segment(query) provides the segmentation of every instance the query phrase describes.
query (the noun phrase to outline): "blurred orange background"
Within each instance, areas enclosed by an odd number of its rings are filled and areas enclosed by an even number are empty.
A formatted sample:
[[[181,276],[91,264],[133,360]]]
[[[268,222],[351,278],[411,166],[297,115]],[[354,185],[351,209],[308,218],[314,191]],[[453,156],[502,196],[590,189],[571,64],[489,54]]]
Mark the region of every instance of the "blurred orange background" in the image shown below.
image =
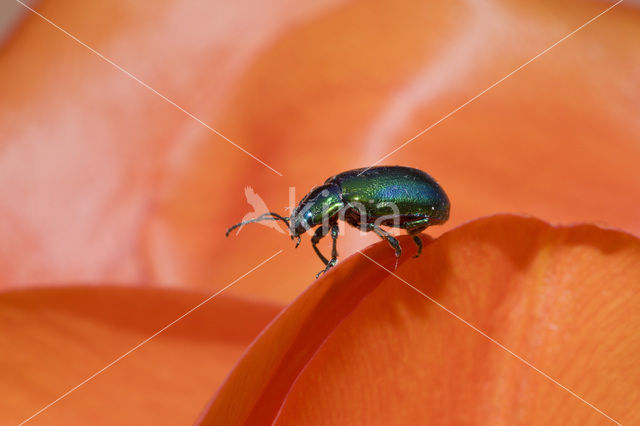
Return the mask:
[[[98,1],[80,5],[66,0],[49,0],[37,5],[43,15],[283,174],[279,176],[36,15],[28,14],[4,44],[0,56],[0,125],[2,129],[0,231],[4,248],[0,270],[4,288],[61,283],[115,283],[219,289],[281,248],[286,252],[229,291],[281,302],[290,301],[322,267],[306,240],[296,251],[288,237],[256,225],[227,240],[223,231],[250,211],[243,189],[251,185],[272,210],[286,213],[289,187],[296,187],[296,198],[338,171],[372,164],[605,9],[600,1],[534,2],[303,2],[140,2]],[[383,161],[427,170],[442,184],[453,202],[450,223],[428,231],[434,236],[475,217],[500,212],[526,213],[557,223],[590,221],[640,234],[640,176],[635,169],[640,159],[638,73],[640,65],[638,9],[622,4],[560,44]],[[338,246],[342,258],[377,240],[347,229]]]
[[[199,389],[198,408],[215,390],[240,354],[277,312],[309,286],[322,266],[306,237],[297,250],[288,236],[259,225],[250,226],[225,239],[224,231],[251,210],[243,192],[251,186],[271,210],[287,214],[290,187],[295,187],[296,200],[331,175],[384,159],[383,164],[413,165],[433,175],[448,193],[453,207],[449,223],[426,231],[434,237],[478,217],[504,212],[531,215],[555,224],[590,222],[640,236],[640,119],[640,9],[637,2],[625,1],[567,38],[563,39],[614,3],[597,0],[536,1],[506,0],[346,2],[338,0],[147,1],[100,0],[79,3],[68,0],[42,0],[32,6],[50,22],[22,8],[22,15],[0,46],[0,287],[10,320],[0,337],[15,348],[17,378],[7,388],[42,379],[38,392],[23,390],[30,397],[12,421],[34,412],[159,328],[181,311],[168,301],[177,289],[211,296],[280,250],[284,252],[227,289],[223,301],[229,307],[227,321],[248,324],[240,339],[223,333],[220,358]],[[85,354],[73,352],[75,335],[68,327],[85,337],[105,336],[92,365],[67,374]],[[379,239],[343,227],[338,246],[341,260]],[[151,324],[141,313],[123,322],[116,307],[136,302],[147,297],[164,316]],[[22,353],[55,355],[55,368]],[[89,309],[103,295],[116,312]],[[202,300],[179,290],[182,308]],[[210,355],[199,352],[190,359],[192,372]],[[207,347],[197,323],[186,333]],[[233,144],[256,156],[282,175],[261,164]],[[44,287],[66,287],[61,293],[35,290]],[[95,319],[85,328],[74,315]],[[66,290],[78,304],[64,305]],[[94,300],[78,315],[82,300]],[[46,376],[54,369],[61,368],[59,377]],[[51,306],[62,307],[64,321]],[[329,252],[328,238],[320,248]],[[174,375],[194,378],[181,370]]]

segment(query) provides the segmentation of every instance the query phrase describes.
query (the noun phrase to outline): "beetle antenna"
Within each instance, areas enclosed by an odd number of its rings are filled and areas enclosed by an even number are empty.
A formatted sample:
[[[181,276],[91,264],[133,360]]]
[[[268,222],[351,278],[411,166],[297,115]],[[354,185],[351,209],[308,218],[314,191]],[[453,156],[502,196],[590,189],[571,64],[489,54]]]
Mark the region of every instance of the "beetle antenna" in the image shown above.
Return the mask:
[[[241,226],[251,223],[268,220],[280,220],[284,222],[289,229],[289,217],[284,217],[276,213],[272,212],[268,212],[261,215],[254,219],[244,221],[234,225],[227,230],[225,235],[228,237],[229,233],[233,230]]]

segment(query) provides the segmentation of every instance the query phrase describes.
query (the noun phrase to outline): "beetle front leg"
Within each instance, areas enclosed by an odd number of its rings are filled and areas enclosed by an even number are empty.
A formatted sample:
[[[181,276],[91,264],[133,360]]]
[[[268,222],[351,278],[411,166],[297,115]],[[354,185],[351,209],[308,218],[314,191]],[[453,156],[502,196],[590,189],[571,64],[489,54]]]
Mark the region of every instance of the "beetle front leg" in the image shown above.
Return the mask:
[[[339,226],[336,224],[331,225],[332,247],[332,255],[331,260],[325,263],[326,266],[324,270],[320,271],[316,276],[316,278],[325,273],[331,268],[337,264],[337,259],[338,255],[337,250],[337,240],[339,233]]]
[[[320,259],[324,263],[325,267],[329,262],[322,254],[317,247],[318,242],[325,236],[326,236],[328,232],[328,228],[324,226],[319,226],[321,227],[317,228],[311,240],[312,246],[314,250]]]

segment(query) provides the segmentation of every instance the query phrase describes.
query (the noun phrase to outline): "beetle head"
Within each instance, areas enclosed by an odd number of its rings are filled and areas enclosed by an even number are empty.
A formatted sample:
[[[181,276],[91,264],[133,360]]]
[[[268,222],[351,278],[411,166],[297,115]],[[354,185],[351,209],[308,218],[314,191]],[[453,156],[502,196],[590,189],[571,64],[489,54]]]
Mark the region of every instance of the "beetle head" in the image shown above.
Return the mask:
[[[299,236],[315,226],[320,224],[337,214],[344,205],[342,199],[341,188],[336,184],[332,183],[319,186],[312,189],[300,202],[293,211],[290,217],[290,233],[292,239]]]

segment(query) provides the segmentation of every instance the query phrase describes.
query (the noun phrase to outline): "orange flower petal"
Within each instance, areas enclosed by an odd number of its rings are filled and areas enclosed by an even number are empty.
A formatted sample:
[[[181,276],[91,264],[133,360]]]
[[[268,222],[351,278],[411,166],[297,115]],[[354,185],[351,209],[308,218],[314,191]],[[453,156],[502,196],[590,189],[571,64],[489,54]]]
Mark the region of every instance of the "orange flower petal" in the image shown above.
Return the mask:
[[[409,237],[402,237],[404,253],[394,278],[365,256],[393,270],[394,255],[384,242],[352,257],[309,288],[259,337],[223,386],[203,419],[203,424],[288,424],[487,424],[597,424],[608,419],[560,386],[566,387],[619,422],[630,424],[640,421],[637,410],[640,369],[636,361],[640,345],[637,332],[640,327],[640,240],[630,235],[589,225],[554,228],[536,219],[502,215],[475,221],[453,230],[426,246],[419,260],[409,258],[416,251]],[[558,382],[553,382],[481,334],[489,336]]]
[[[207,295],[165,290],[102,288],[90,289],[72,288],[27,290],[0,294],[0,392],[0,424],[15,424],[26,419],[107,365],[204,300]],[[194,421],[215,388],[220,384],[247,346],[279,310],[277,306],[220,295],[142,346],[34,418],[33,424],[63,425],[76,424],[118,424],[125,420],[131,424],[188,424]]]

